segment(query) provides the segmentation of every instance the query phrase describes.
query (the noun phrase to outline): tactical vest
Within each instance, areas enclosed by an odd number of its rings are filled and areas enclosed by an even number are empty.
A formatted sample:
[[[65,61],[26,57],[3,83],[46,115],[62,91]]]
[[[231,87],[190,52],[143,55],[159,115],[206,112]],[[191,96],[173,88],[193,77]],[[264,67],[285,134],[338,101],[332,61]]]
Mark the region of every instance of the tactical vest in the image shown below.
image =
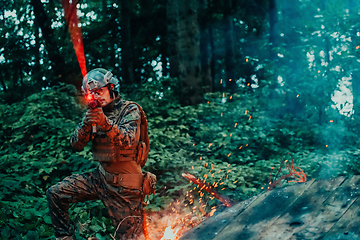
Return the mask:
[[[122,119],[124,110],[128,105],[132,104],[136,104],[139,109],[141,117],[141,122],[139,128],[136,132],[135,142],[132,146],[125,148],[121,146],[118,146],[110,141],[108,135],[105,133],[98,132],[97,136],[93,140],[93,156],[95,161],[110,162],[131,161],[135,161],[142,167],[144,166],[148,157],[149,148],[148,125],[146,115],[140,105],[134,102],[126,101],[122,106],[116,119],[115,125]]]

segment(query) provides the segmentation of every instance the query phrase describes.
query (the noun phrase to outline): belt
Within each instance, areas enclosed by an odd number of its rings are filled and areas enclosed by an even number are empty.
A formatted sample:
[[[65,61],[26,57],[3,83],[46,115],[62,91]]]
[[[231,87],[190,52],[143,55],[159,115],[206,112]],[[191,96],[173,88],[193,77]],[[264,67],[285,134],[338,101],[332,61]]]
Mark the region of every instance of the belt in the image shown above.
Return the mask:
[[[118,186],[127,187],[125,188],[133,189],[142,190],[143,176],[143,174],[116,174],[108,172],[103,168],[101,164],[100,163],[98,168],[99,170],[102,174],[107,182],[113,185]]]

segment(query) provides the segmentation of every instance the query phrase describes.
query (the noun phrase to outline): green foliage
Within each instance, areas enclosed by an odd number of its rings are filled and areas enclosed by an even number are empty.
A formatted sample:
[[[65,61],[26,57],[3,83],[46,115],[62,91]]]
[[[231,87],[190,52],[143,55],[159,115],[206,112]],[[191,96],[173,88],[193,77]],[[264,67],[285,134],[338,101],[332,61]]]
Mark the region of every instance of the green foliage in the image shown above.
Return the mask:
[[[80,114],[82,110],[76,102],[74,97],[76,92],[74,86],[60,85],[51,89],[30,96],[23,101],[9,105],[1,105],[0,134],[1,138],[0,155],[1,168],[0,173],[1,177],[0,182],[2,189],[0,194],[2,221],[1,225],[4,229],[1,234],[10,238],[17,236],[23,236],[34,237],[29,230],[33,230],[38,233],[41,238],[53,235],[48,214],[47,203],[44,197],[45,192],[48,187],[60,180],[70,173],[89,169],[95,164],[89,161],[91,157],[88,146],[85,151],[75,153],[70,149],[69,138],[76,125],[80,120]]]
[[[262,89],[253,93],[240,93],[231,95],[227,93],[211,93],[206,95],[206,103],[195,106],[181,107],[174,94],[178,80],[163,78],[145,84],[135,92],[128,92],[124,98],[137,101],[144,109],[148,116],[151,150],[144,170],[155,173],[158,179],[157,193],[149,199],[147,210],[158,211],[167,208],[170,203],[176,201],[193,206],[200,197],[206,205],[206,212],[212,207],[222,205],[218,200],[189,182],[181,174],[187,172],[212,185],[222,194],[237,202],[264,191],[268,183],[270,172],[275,173],[280,167],[280,159],[289,160],[294,159],[294,167],[300,167],[307,175],[308,179],[324,177],[330,178],[342,175],[359,174],[357,160],[359,153],[354,146],[355,138],[352,132],[347,130],[348,123],[334,112],[327,112],[334,121],[320,125],[314,122],[312,118],[306,119],[288,114],[280,119],[278,113],[282,98],[278,97],[271,107],[261,99]],[[83,151],[75,152],[70,148],[69,139],[77,123],[81,121],[83,110],[74,87],[66,85],[60,85],[32,95],[23,101],[9,105],[0,105],[1,114],[0,123],[0,183],[2,187],[0,194],[0,225],[2,238],[35,239],[52,238],[53,234],[45,196],[46,189],[72,173],[86,172],[96,166],[92,159],[89,145]],[[95,235],[100,239],[109,239],[114,230],[106,211],[100,200],[83,203],[73,204],[70,208],[70,219],[76,230],[75,235],[79,240]],[[283,180],[282,186],[293,184]],[[287,174],[287,170],[283,168],[281,175]],[[194,202],[190,202],[189,195],[193,196]]]

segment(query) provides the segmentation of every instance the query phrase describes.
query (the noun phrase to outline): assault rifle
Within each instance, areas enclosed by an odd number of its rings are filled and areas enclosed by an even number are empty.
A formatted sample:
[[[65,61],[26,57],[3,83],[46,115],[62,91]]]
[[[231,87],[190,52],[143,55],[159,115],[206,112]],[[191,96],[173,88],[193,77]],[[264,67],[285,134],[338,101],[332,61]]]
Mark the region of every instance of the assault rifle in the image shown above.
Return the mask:
[[[98,103],[98,99],[97,101],[92,94],[88,94],[86,97],[86,99],[88,103],[88,107],[92,109],[96,108],[100,106],[101,106],[99,102]],[[96,128],[96,124],[93,124],[92,127],[92,133],[93,137],[95,135],[97,131]]]

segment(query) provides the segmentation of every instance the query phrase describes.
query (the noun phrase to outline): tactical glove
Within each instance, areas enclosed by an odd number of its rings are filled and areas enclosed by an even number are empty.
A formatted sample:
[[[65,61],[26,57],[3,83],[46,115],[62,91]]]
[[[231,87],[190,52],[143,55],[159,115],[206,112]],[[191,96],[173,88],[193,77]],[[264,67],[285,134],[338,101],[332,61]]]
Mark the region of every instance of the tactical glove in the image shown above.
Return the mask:
[[[101,131],[109,131],[112,127],[112,121],[107,118],[103,112],[102,108],[101,107],[98,107],[94,108],[89,108],[87,111],[83,122],[84,126],[89,127],[95,125],[99,127]]]

